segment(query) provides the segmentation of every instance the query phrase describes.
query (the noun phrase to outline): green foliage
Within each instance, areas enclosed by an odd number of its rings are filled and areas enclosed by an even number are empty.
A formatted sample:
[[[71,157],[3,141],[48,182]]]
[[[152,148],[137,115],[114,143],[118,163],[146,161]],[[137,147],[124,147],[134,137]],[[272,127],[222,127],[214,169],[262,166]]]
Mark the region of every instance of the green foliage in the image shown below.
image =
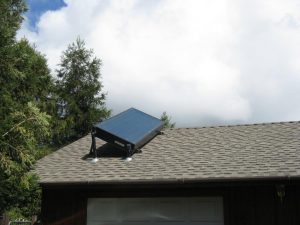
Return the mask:
[[[27,40],[23,39],[11,46],[11,56],[13,60],[5,63],[12,69],[2,74],[0,79],[1,83],[0,96],[0,116],[2,124],[1,123],[0,131],[4,133],[17,123],[18,118],[22,118],[25,119],[26,115],[31,112],[33,117],[41,116],[46,118],[46,114],[38,111],[40,109],[45,112],[49,112],[53,111],[53,104],[48,96],[50,95],[53,88],[53,81],[50,75],[49,69],[48,69],[45,57],[29,44]],[[45,140],[45,137],[41,138],[40,136],[32,136],[35,140],[35,144],[39,144]],[[19,141],[19,139],[17,138],[13,140]],[[17,127],[18,129],[22,129],[22,127]],[[31,120],[34,118],[26,118]],[[24,142],[18,142],[22,144]]]
[[[0,65],[0,73],[1,71],[0,82],[1,86],[0,93],[0,115],[4,115],[14,111],[16,107],[22,107],[30,101],[35,102],[43,111],[53,111],[53,107],[49,98],[49,96],[53,89],[53,80],[50,74],[45,57],[29,44],[27,40],[23,39],[10,47],[10,55],[8,59]],[[2,58],[8,57],[7,55],[3,55]]]
[[[38,212],[39,206],[40,192],[38,188],[37,179],[34,175],[28,173],[39,154],[38,147],[47,141],[49,136],[50,116],[45,112],[53,112],[53,104],[49,99],[53,85],[45,57],[40,53],[24,39],[20,41],[16,41],[15,36],[23,19],[22,15],[26,10],[25,0],[1,0],[0,5],[0,112],[0,214],[7,210],[15,215],[20,214],[28,216]]]
[[[28,197],[36,185],[36,180],[31,174],[27,173],[32,167],[35,160],[35,152],[38,141],[43,140],[49,133],[49,121],[50,117],[45,113],[40,112],[38,108],[33,103],[29,102],[25,108],[21,111],[12,112],[10,115],[6,116],[3,122],[7,126],[11,127],[4,132],[2,126],[1,128],[2,132],[0,138],[0,150],[1,148],[0,157],[0,212],[4,211],[17,206],[21,204],[27,206],[24,208],[27,208],[34,203]],[[38,209],[34,209],[36,212]]]
[[[55,84],[50,74],[45,57],[25,39],[16,42],[16,33],[23,19],[22,15],[26,10],[25,0],[0,0],[0,6],[0,125],[0,214],[7,212],[13,217],[28,217],[39,213],[41,192],[37,181],[37,177],[29,172],[36,160],[51,152],[56,148],[54,144],[64,144],[88,133],[94,123],[110,116],[110,111],[105,106],[106,95],[102,90],[101,77],[100,73],[101,61],[93,55],[93,51],[86,48],[84,42],[78,38],[62,55],[60,68],[57,72],[58,79]]]
[[[105,102],[106,94],[102,92],[102,84],[100,81],[101,76],[100,72],[101,60],[94,56],[93,51],[85,47],[85,43],[79,37],[75,42],[68,46],[67,50],[63,52],[61,59],[60,67],[57,71],[58,78],[57,83],[58,109],[59,114],[56,121],[58,128],[56,131],[56,140],[62,141],[76,139],[90,132],[92,125],[102,119],[107,118],[110,114],[110,110],[106,109]]]
[[[8,114],[14,109],[16,99],[11,95],[16,89],[14,86],[18,80],[22,75],[15,66],[18,62],[18,58],[16,56],[15,46],[16,44],[15,37],[17,29],[18,30],[23,19],[21,14],[26,11],[25,1],[21,0],[1,0],[0,3],[0,87],[0,120],[4,114]]]
[[[41,189],[38,184],[37,177],[31,174],[28,174],[28,176],[29,188],[25,189],[24,188],[20,188],[20,186],[14,187],[12,185],[12,188],[16,188],[14,190],[13,196],[12,194],[11,197],[14,201],[14,202],[13,206],[5,211],[6,214],[12,219],[25,218],[30,219],[32,215],[39,215],[40,211],[41,191]],[[10,194],[12,193],[7,193]]]
[[[18,100],[18,102],[25,104],[30,101],[36,101],[39,105],[40,108],[44,109],[48,108],[42,104],[48,102],[49,95],[53,89],[53,80],[50,73],[45,57],[33,47],[29,43],[26,39],[22,39],[22,40],[16,43],[14,47],[14,53],[16,61],[14,66],[18,70],[19,74],[17,82],[19,84],[15,87],[14,94],[14,98]]]
[[[38,160],[44,157],[45,156],[50,154],[57,150],[59,148],[55,145],[51,144],[42,144],[44,145],[39,145],[37,150],[36,150],[34,155],[36,160]],[[50,134],[52,134],[51,132],[50,130]]]
[[[27,10],[24,0],[1,0],[0,3],[0,47],[1,51],[6,50],[4,47],[9,46],[14,43],[16,32],[18,30],[23,19],[22,14],[23,13]]]
[[[168,116],[166,112],[163,112],[160,119],[161,119],[161,120],[164,124],[164,128],[174,128],[176,124],[177,123],[171,123],[171,119],[173,119],[169,116]]]
[[[17,62],[14,49],[15,45],[15,39],[16,31],[18,30],[23,19],[21,14],[26,11],[26,6],[24,0],[1,0],[0,3],[0,87],[0,110],[9,113],[14,100],[10,94],[14,91],[13,86],[13,81],[19,77],[19,72],[15,66]],[[2,114],[0,111],[0,117]]]
[[[24,217],[20,209],[18,208],[13,208],[8,211],[4,213],[8,216],[8,218],[11,220],[16,220]]]

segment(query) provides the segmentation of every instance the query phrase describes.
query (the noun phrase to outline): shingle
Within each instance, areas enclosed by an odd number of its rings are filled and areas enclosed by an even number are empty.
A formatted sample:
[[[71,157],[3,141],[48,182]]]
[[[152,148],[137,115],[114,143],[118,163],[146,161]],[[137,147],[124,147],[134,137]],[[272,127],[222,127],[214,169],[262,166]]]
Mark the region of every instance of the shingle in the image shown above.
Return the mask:
[[[110,154],[102,154],[98,162],[92,163],[84,158],[89,152],[91,141],[90,135],[84,137],[38,161],[34,171],[39,175],[41,183],[69,183],[118,182],[142,181],[197,180],[201,181],[212,180],[244,179],[287,177],[292,178],[300,177],[300,122],[284,122],[278,123],[243,125],[194,128],[190,129],[184,128],[171,129],[165,130],[163,134],[157,136],[142,148],[142,153],[133,154],[133,161],[125,162],[118,153],[114,155],[115,150],[111,147],[105,148]],[[104,149],[105,142],[97,140],[97,149]]]

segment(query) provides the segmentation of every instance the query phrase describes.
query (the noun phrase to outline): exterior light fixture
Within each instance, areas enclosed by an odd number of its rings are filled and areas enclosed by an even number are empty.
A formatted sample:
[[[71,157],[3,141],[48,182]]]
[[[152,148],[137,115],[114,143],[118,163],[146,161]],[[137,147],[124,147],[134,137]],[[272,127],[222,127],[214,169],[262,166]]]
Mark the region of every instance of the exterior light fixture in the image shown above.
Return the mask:
[[[286,193],[285,192],[285,186],[282,184],[278,185],[276,187],[276,192],[279,199],[282,204]]]

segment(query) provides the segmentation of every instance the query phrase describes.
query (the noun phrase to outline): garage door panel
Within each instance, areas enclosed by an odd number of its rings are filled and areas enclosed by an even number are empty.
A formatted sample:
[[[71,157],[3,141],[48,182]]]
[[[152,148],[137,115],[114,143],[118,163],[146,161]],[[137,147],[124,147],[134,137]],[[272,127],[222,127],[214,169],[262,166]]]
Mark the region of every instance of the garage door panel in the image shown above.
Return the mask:
[[[187,223],[183,222],[185,223],[181,222],[167,221],[163,222],[151,221],[146,222],[142,221],[127,221],[125,222],[117,221],[111,222],[113,221],[91,221],[87,224],[90,225],[182,225]],[[195,225],[202,225],[202,223],[195,223]],[[210,223],[209,225],[211,225]]]
[[[173,201],[166,201],[159,199],[140,199],[126,200],[122,201],[122,207],[123,211],[121,213],[123,221],[149,221],[147,220],[156,221],[181,221],[184,216],[181,209],[181,205],[174,205]],[[178,212],[175,215],[174,212]]]
[[[207,221],[199,221],[195,222],[189,222],[188,225],[223,225],[224,224],[222,220],[222,222],[220,221],[211,222]]]
[[[207,198],[195,199],[191,201],[190,200],[189,211],[189,217],[191,221],[201,221],[206,222],[204,221],[215,222],[219,222],[223,221],[223,205],[222,198],[218,197],[214,198]]]
[[[89,199],[89,204],[88,213],[94,220],[113,221],[117,220],[124,221],[149,221],[147,220],[156,221],[183,221],[186,216],[186,212],[183,205],[184,201],[182,200],[174,202],[174,200],[160,199],[140,199],[114,198],[112,199]]]
[[[165,222],[157,222],[153,221],[147,222],[129,222],[113,221],[115,222],[109,221],[111,222],[105,221],[90,221],[89,220],[88,225],[223,225],[223,222],[207,222],[203,221],[193,222],[185,222],[187,221],[181,222],[175,222],[171,221]]]
[[[188,198],[92,198],[88,200],[87,219],[87,225],[99,225],[103,224],[107,225],[114,224],[127,225],[131,224],[148,225],[165,225],[169,224],[176,225],[181,225],[185,224],[190,225],[223,225],[223,205],[221,197],[198,198],[193,198]]]
[[[99,201],[96,199],[89,199],[88,202],[88,218],[95,221],[109,221],[113,218],[116,218],[117,213],[118,214],[115,201],[112,199],[101,199],[101,201]]]

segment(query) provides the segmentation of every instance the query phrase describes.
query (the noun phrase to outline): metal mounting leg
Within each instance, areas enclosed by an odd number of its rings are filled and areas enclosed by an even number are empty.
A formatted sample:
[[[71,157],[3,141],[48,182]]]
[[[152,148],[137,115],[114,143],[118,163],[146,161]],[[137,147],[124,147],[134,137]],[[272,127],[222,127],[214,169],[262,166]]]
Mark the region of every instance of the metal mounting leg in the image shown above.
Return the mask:
[[[97,156],[96,142],[95,137],[95,133],[94,128],[91,133],[92,141],[91,147],[90,150],[90,155],[93,155],[94,157],[93,161],[95,162],[98,161]]]
[[[130,145],[129,143],[126,147],[127,152],[127,156],[125,160],[127,161],[131,161],[132,160],[132,156],[131,158],[133,152],[132,149],[131,143]]]

